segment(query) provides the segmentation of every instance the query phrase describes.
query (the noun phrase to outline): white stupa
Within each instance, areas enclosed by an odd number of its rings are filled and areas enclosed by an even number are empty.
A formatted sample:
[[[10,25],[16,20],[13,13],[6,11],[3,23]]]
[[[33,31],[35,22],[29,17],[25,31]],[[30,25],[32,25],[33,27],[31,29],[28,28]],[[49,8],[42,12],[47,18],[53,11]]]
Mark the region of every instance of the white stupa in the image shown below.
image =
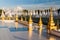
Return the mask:
[[[8,11],[8,16],[11,17],[12,17],[11,11]]]
[[[3,10],[1,16],[1,17],[5,17]]]
[[[17,12],[18,15],[22,15],[23,11],[23,8],[19,6],[15,7],[17,8],[14,8],[15,15]]]
[[[33,15],[35,15],[35,11],[33,9]]]
[[[18,6],[13,10],[16,11],[22,11],[23,9],[23,8]]]
[[[9,13],[9,16],[12,17],[11,13]]]

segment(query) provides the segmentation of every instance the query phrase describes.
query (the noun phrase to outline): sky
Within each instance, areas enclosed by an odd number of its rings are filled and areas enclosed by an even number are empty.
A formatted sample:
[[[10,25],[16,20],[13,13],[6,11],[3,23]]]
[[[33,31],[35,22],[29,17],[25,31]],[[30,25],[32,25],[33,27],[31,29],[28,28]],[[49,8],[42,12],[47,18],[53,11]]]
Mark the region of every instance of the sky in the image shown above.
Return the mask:
[[[60,0],[0,0],[0,8],[5,7],[13,7],[20,6],[28,8],[26,7],[30,8],[29,7],[37,6],[35,7],[41,7],[39,6],[43,7],[47,5],[47,6],[52,5],[56,5],[60,6]]]

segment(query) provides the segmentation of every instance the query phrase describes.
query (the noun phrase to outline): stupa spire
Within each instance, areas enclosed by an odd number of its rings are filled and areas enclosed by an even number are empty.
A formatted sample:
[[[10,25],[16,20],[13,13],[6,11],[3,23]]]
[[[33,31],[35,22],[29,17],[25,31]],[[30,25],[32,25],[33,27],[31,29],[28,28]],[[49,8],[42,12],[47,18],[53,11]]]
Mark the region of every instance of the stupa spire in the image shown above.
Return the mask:
[[[29,28],[28,26],[30,32],[31,31],[33,30],[32,25],[32,20],[31,15],[30,13],[29,22],[28,21],[29,25],[28,24]]]
[[[57,30],[57,26],[56,28],[53,18],[53,12],[51,11],[53,11],[51,7],[50,10],[50,14],[48,26],[48,32],[52,30]]]

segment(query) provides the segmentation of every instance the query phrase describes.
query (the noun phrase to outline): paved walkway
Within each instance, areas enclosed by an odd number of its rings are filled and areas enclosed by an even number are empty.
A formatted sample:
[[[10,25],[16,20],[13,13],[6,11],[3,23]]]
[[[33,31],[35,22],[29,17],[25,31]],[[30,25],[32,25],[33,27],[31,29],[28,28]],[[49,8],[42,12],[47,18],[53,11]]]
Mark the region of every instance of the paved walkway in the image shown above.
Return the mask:
[[[16,32],[12,32],[7,28],[0,28],[0,40],[39,40],[39,38],[38,34],[34,33],[30,33],[27,31],[22,31]],[[44,40],[47,38],[41,38]]]
[[[0,40],[60,40],[60,38],[52,36],[48,37],[50,36],[46,36],[48,35],[44,32],[42,33],[43,35],[38,34],[38,32],[36,31],[30,32],[22,30],[18,31],[12,31],[14,30],[10,31],[10,28],[12,28],[14,26],[15,28],[15,24],[13,23],[12,22],[9,26],[9,27],[6,25],[3,26],[3,28],[0,28]],[[19,23],[19,28],[22,28],[23,30],[22,26],[24,27],[26,27],[22,25],[20,24]],[[1,25],[0,27],[2,27]],[[11,26],[12,27],[10,27],[10,26]],[[6,27],[6,28],[5,29],[5,27]]]
[[[7,28],[0,28],[0,40],[13,40],[13,37],[10,32]]]

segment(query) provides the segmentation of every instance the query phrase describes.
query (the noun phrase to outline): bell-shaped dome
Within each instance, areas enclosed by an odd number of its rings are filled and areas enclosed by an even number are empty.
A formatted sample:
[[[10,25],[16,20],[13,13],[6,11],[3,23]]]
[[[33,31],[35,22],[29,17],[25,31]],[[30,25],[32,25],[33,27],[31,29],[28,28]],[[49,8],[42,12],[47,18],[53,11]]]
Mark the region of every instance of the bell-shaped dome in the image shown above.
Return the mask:
[[[16,11],[22,11],[23,9],[23,8],[18,6],[13,10]]]

